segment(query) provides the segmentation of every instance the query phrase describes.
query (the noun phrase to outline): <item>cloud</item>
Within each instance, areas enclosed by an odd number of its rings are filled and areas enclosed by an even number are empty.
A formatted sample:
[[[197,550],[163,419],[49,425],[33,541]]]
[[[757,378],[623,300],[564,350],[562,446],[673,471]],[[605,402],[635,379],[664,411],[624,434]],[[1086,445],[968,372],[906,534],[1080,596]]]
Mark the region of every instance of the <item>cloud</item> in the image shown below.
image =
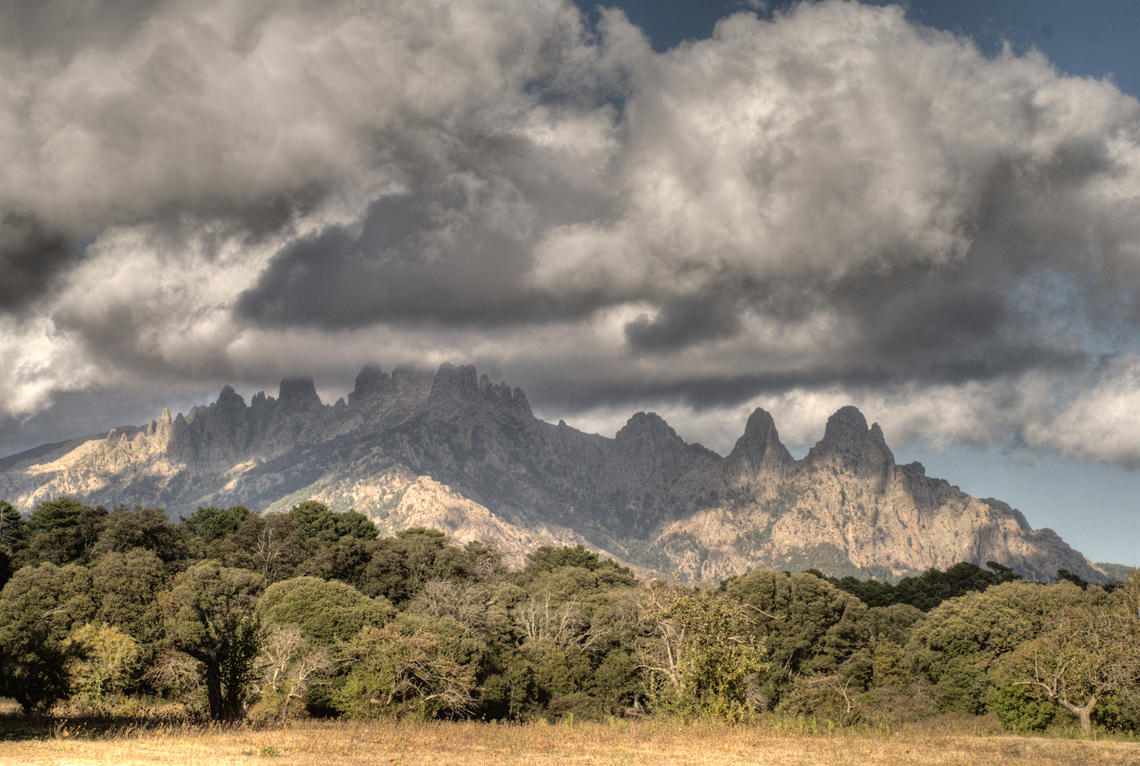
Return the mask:
[[[81,49],[93,47],[110,48],[128,41],[160,4],[158,0],[89,0],[79,3],[68,0],[43,0],[33,3],[26,3],[19,0],[3,0],[0,4],[0,12],[5,22],[0,28],[0,47],[16,49],[26,56],[51,55],[67,59]]]
[[[0,311],[25,309],[51,282],[56,274],[64,270],[74,255],[74,247],[66,236],[49,228],[33,215],[10,212],[0,215],[0,271],[4,276],[0,289]]]
[[[1057,411],[1047,410],[1041,413],[1041,417],[1027,426],[1024,433],[1026,442],[1033,447],[1050,449],[1083,460],[1116,464],[1135,469],[1140,467],[1140,435],[1135,427],[1135,414],[1140,406],[1140,358],[1134,353],[1107,360],[1094,383],[1073,395],[1070,401]]]
[[[14,361],[0,387],[8,434],[37,411],[45,424],[61,394],[111,385],[149,404],[162,389],[177,398],[226,383],[272,387],[274,376],[312,372],[325,387],[346,380],[365,362],[472,361],[525,388],[539,408],[602,423],[627,406],[669,410],[709,441],[730,445],[750,406],[769,406],[800,441],[836,407],[854,400],[896,440],[924,437],[945,443],[1018,443],[1089,459],[1133,464],[1137,458],[1112,421],[1090,416],[1097,403],[1123,407],[1133,378],[1097,360],[1134,358],[1140,314],[1140,104],[1108,82],[1060,75],[1040,54],[984,56],[969,41],[907,22],[903,10],[836,2],[800,5],[765,20],[745,11],[720,21],[713,36],[658,54],[620,11],[603,10],[595,28],[564,0],[328,2],[137,2],[2,6],[0,116],[0,266],[0,351]]]

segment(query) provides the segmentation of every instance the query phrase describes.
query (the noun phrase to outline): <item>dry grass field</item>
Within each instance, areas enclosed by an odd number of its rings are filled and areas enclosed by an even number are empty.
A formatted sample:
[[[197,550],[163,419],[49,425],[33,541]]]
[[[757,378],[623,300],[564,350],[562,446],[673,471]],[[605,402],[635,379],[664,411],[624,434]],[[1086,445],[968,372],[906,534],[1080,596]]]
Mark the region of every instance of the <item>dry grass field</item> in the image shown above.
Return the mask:
[[[228,730],[175,726],[92,736],[60,725],[44,737],[0,742],[0,764],[77,766],[91,764],[299,764],[303,766],[331,766],[335,764],[387,765],[512,764],[542,765],[583,764],[740,764],[782,766],[859,766],[866,764],[941,766],[975,764],[988,766],[1117,765],[1140,766],[1140,743],[1112,740],[1090,741],[1041,737],[1023,737],[939,731],[929,727],[863,736],[849,731],[807,734],[790,732],[771,725],[736,726],[665,721],[600,723],[503,725],[472,723],[415,723],[385,721],[373,723],[305,722],[282,728],[242,727]]]

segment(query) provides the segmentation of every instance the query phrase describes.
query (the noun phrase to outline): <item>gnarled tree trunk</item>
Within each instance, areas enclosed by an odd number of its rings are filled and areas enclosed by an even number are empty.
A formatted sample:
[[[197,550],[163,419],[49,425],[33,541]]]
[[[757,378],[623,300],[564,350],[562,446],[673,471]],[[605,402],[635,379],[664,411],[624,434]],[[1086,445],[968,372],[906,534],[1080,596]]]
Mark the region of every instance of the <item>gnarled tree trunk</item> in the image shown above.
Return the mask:
[[[1091,734],[1091,713],[1094,708],[1098,698],[1094,695],[1082,706],[1078,706],[1063,698],[1059,698],[1057,701],[1071,713],[1078,718],[1082,730],[1087,734]]]

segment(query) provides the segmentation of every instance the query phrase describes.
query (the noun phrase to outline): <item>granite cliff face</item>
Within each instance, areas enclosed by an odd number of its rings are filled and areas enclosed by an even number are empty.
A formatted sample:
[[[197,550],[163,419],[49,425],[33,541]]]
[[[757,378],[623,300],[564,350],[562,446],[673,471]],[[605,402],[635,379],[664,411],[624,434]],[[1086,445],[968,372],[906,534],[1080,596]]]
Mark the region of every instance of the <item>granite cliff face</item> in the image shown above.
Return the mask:
[[[881,431],[853,407],[842,408],[828,420],[823,437],[799,462],[783,447],[771,415],[757,409],[728,457],[684,441],[656,414],[639,412],[611,439],[535,419],[523,391],[478,375],[473,367],[444,365],[435,372],[365,367],[347,398],[329,406],[321,402],[310,378],[285,379],[276,398],[257,393],[248,404],[228,386],[214,403],[173,417],[169,411],[145,426],[113,429],[107,436],[48,445],[0,461],[0,496],[25,509],[65,493],[90,503],[156,505],[183,516],[201,505],[243,504],[256,509],[283,509],[312,497],[338,510],[354,508],[369,515],[385,533],[409,526],[437,526],[462,541],[478,538],[498,546],[514,564],[537,545],[582,543],[650,574],[709,581],[752,568],[805,569],[893,578],[962,561],[1003,563],[1033,579],[1047,579],[1062,567],[1096,583],[1108,577],[1049,530],[1032,530],[1020,513],[995,500],[978,500],[939,479],[928,478],[918,463],[898,467]]]

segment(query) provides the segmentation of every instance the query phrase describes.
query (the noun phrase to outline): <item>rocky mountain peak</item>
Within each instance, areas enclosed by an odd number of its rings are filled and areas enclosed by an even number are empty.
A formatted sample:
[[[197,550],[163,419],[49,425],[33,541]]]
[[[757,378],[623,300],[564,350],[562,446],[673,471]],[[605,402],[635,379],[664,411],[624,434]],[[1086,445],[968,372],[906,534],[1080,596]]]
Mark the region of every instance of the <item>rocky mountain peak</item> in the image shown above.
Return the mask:
[[[873,423],[868,432],[867,441],[876,446],[888,456],[893,465],[893,454],[889,449],[882,431],[878,423]]]
[[[823,438],[815,447],[836,448],[840,449],[852,446],[858,446],[866,440],[869,430],[867,422],[861,411],[856,407],[849,405],[841,408],[831,415],[827,421]]]
[[[447,405],[491,404],[493,408],[504,408],[519,415],[532,416],[528,400],[522,390],[501,382],[495,383],[485,374],[480,375],[474,366],[468,365],[457,366],[450,363],[443,363],[432,378],[428,405],[442,415],[449,412]]]
[[[475,367],[470,365],[463,365],[457,366],[450,363],[442,363],[432,378],[430,398],[434,400],[457,397],[462,398],[473,398],[478,392],[478,375]]]
[[[366,400],[382,396],[392,388],[393,384],[392,377],[376,365],[366,365],[356,377],[353,391],[348,394],[348,402],[350,406],[359,404]]]
[[[238,411],[243,410],[247,407],[244,400],[231,386],[227,385],[222,388],[214,405],[215,408],[222,411]]]
[[[823,438],[809,450],[806,461],[811,466],[833,461],[860,477],[880,477],[880,488],[893,479],[895,474],[895,465],[893,455],[887,445],[881,429],[877,423],[869,427],[863,414],[854,406],[845,406],[837,411],[828,419]]]
[[[499,403],[513,410],[517,410],[521,414],[532,415],[529,403],[524,392],[519,388],[509,386],[506,382],[493,383],[485,373],[479,377],[479,392],[483,398]]]
[[[730,476],[752,476],[762,473],[771,473],[779,475],[795,461],[781,442],[772,415],[758,407],[752,414],[747,422],[744,433],[737,441],[727,459],[726,470]]]
[[[352,412],[357,424],[369,423],[371,428],[394,425],[421,409],[427,400],[435,382],[432,374],[422,369],[404,366],[396,367],[389,375],[376,365],[367,365],[357,375],[353,391],[349,393],[347,410]],[[441,390],[447,388],[447,382],[440,380]]]
[[[279,406],[292,410],[310,409],[320,407],[322,403],[316,392],[313,377],[291,377],[281,380],[278,399]]]
[[[667,422],[656,413],[639,411],[633,415],[615,436],[615,440],[620,443],[647,442],[675,442],[684,444],[683,440]]]

